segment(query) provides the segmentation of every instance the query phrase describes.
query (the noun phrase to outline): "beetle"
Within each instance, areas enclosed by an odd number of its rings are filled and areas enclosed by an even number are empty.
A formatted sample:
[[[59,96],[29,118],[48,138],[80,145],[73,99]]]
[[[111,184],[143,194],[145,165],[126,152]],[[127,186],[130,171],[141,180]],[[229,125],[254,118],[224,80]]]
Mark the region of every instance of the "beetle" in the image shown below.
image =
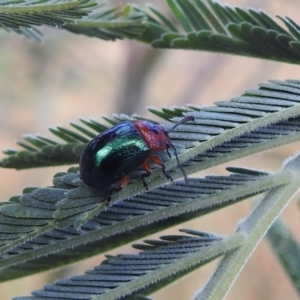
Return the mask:
[[[163,174],[172,181],[171,177],[166,171],[165,166],[161,159],[152,153],[154,151],[162,151],[166,150],[170,158],[169,147],[173,149],[178,165],[181,169],[186,180],[186,175],[180,165],[176,149],[172,143],[168,133],[181,124],[194,120],[194,116],[186,116],[177,123],[167,132],[160,124],[146,120],[142,120],[124,121],[106,130],[91,140],[83,150],[80,157],[80,177],[84,184],[89,187],[102,189],[110,187],[110,189],[107,201],[109,203],[113,192],[122,190],[127,184],[130,178],[130,174],[140,166],[143,170],[140,174],[143,185],[147,191],[148,187],[144,178],[150,176],[151,173],[150,162],[154,163],[161,166]]]

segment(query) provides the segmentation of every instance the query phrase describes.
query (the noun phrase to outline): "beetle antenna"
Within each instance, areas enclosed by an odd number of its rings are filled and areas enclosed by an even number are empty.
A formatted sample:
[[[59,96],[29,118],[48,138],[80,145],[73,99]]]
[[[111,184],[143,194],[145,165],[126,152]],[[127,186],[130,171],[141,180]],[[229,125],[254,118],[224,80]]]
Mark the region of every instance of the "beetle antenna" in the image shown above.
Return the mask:
[[[172,128],[167,131],[168,133],[172,131],[178,126],[189,121],[194,121],[195,119],[195,117],[193,116],[187,116],[183,118],[172,127]]]
[[[188,184],[188,181],[187,176],[185,172],[183,167],[181,165],[178,156],[177,151],[174,145],[171,143],[170,145],[172,148],[174,152],[178,165],[182,173],[186,184]],[[183,118],[178,122],[169,130],[167,131],[168,133],[172,131],[178,126],[189,121],[194,121],[195,119],[195,117],[190,115]]]
[[[172,144],[169,145],[172,147],[172,148],[174,152],[178,165],[178,166],[180,169],[182,173],[186,184],[188,185],[187,175],[186,174],[183,167],[181,166],[177,153],[177,151],[174,145]]]

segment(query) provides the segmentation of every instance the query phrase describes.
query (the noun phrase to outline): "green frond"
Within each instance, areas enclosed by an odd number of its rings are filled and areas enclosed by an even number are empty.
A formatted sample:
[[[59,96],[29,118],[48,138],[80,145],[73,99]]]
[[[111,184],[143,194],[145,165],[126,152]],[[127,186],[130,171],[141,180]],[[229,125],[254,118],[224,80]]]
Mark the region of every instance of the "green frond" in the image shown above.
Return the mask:
[[[35,26],[45,25],[54,26],[79,34],[96,37],[106,40],[112,40],[126,38],[138,40],[149,43],[155,48],[169,48],[201,50],[248,56],[300,64],[300,26],[288,17],[279,17],[286,27],[281,26],[265,13],[259,10],[232,7],[209,0],[168,0],[167,2],[173,15],[173,20],[152,6],[145,10],[135,5],[127,5],[123,7],[110,7],[103,4],[98,5],[92,0],[77,0],[69,1],[63,0],[52,2],[48,0],[39,2],[29,0],[15,3],[5,2],[0,4],[0,27],[8,30],[12,30],[38,40],[42,40],[42,35]]]
[[[82,184],[77,168],[65,173],[59,173],[54,178],[52,187],[25,189],[23,195],[14,197],[0,206],[0,280],[4,281],[63,265],[113,248],[122,244],[161,230],[262,193],[269,192],[265,198],[269,207],[262,200],[258,206],[264,214],[253,213],[249,220],[239,228],[250,238],[237,245],[242,249],[237,255],[241,257],[239,267],[273,221],[278,214],[279,208],[289,200],[298,186],[298,158],[293,158],[281,170],[273,174],[252,170],[230,168],[234,173],[229,176],[208,176],[202,179],[189,177],[189,186],[181,180],[166,184],[167,179],[161,175],[161,168],[157,167],[147,179],[149,191],[145,191],[143,186],[137,178],[133,178],[126,189],[112,195],[112,202],[108,208],[105,202],[108,191],[89,188]],[[195,121],[180,126],[169,134],[179,154],[179,159],[186,173],[190,174],[234,159],[295,141],[300,139],[300,82],[295,80],[286,80],[260,84],[259,89],[246,91],[242,96],[226,101],[217,102],[215,106],[201,108],[193,106],[187,108],[163,109],[161,113],[152,108],[153,112],[167,119],[173,116],[172,123],[163,124],[168,130],[181,115],[194,115]],[[72,146],[65,154],[70,155],[72,148],[84,146],[93,134],[108,127],[93,120],[84,120],[82,125],[75,125],[72,130],[59,127],[51,131],[66,143],[64,145],[50,139],[26,135],[23,145],[33,156],[48,150],[51,158],[50,149]],[[159,155],[173,179],[177,179],[183,176],[174,157],[170,158],[163,152]],[[162,267],[158,272],[162,282],[173,279],[169,274],[185,275],[186,268],[178,269],[178,272],[161,275]],[[131,118],[124,115],[103,118],[111,125]],[[147,288],[142,285],[137,289],[129,287],[137,281],[130,280],[127,285],[129,294],[138,291],[148,292]],[[270,198],[280,202],[280,206],[275,206],[273,211]],[[255,232],[258,223],[263,221],[263,231]],[[10,150],[7,158],[21,154]],[[219,280],[227,285],[226,278],[221,273]],[[227,269],[233,268],[232,261],[228,258]],[[227,255],[223,245],[218,251]],[[190,265],[191,269],[199,265],[194,262]],[[158,287],[155,283],[151,284],[154,291]],[[209,284],[205,293],[209,293],[211,288]],[[235,250],[237,241],[231,244]],[[111,292],[118,293],[118,287]],[[170,267],[177,266],[172,263]]]
[[[167,121],[175,117],[181,117],[190,110],[189,108],[185,107],[178,107],[168,108],[164,107],[160,109],[157,109],[152,107],[148,107],[149,112],[150,112],[159,117]]]
[[[0,282],[10,279],[70,263],[89,256],[105,251],[119,245],[164,229],[221,208],[238,202],[269,189],[279,184],[273,174],[263,175],[245,175],[234,173],[228,176],[209,176],[205,178],[190,178],[188,186],[183,182],[170,183],[137,196],[109,206],[102,202],[99,195],[90,190],[75,187],[79,184],[76,173],[69,173],[65,174],[58,174],[54,179],[54,187],[38,188],[30,188],[24,195],[14,198],[14,201],[5,202],[0,209],[0,235],[1,239],[0,274]],[[77,211],[79,201],[75,201],[76,197],[81,199],[81,204],[87,208],[93,204],[103,209],[100,213],[77,229],[72,226],[66,227],[72,217],[65,219],[60,219],[60,225],[63,229],[54,228],[53,217],[57,204],[68,201],[69,215]],[[73,255],[67,255],[71,250]],[[49,261],[49,255],[54,258]],[[60,211],[60,216],[64,213]]]
[[[155,114],[167,120],[177,116],[188,114],[194,115],[196,119],[195,123],[182,125],[176,131],[171,133],[171,136],[181,149],[188,148],[187,156],[180,155],[181,162],[187,161],[202,153],[202,157],[214,155],[218,157],[218,151],[224,151],[224,142],[228,143],[226,152],[230,152],[239,146],[243,142],[245,148],[249,144],[273,140],[278,135],[285,135],[285,139],[282,139],[282,146],[290,134],[294,136],[298,134],[292,126],[298,126],[298,117],[300,109],[300,82],[293,80],[286,81],[272,81],[268,83],[261,84],[258,90],[247,91],[242,95],[227,101],[216,102],[215,106],[202,108],[194,106],[170,109],[165,108],[158,110],[152,108],[148,109]],[[66,143],[59,143],[48,138],[40,136],[29,135],[25,136],[25,142],[17,143],[27,150],[21,152],[10,150],[4,153],[8,155],[0,161],[0,167],[22,169],[36,167],[52,166],[78,163],[81,151],[90,139],[109,127],[95,120],[81,120],[84,126],[72,123],[72,130],[61,127],[49,130]],[[116,115],[102,118],[113,126],[123,120],[130,120],[130,116],[122,115]],[[266,129],[261,128],[262,134],[251,132],[251,138],[247,136],[246,132],[269,125]],[[169,169],[174,168],[177,162],[173,159]],[[239,138],[238,142],[233,139],[244,134],[243,139]],[[163,125],[168,129],[171,123]],[[202,143],[194,148],[196,142]],[[280,145],[280,139],[277,139],[278,145]],[[253,149],[254,153],[259,150]],[[212,166],[206,165],[206,168]]]
[[[156,8],[150,5],[147,11],[135,5],[127,5],[123,7],[110,7],[103,4],[98,5],[92,0],[77,0],[70,1],[62,0],[54,2],[46,1],[38,2],[29,0],[15,3],[5,2],[0,4],[0,26],[7,30],[12,30],[38,40],[42,40],[42,35],[35,26],[47,25],[65,29],[74,33],[96,37],[106,40],[112,40],[126,38],[138,40],[149,43],[155,48],[171,48],[201,50],[248,56],[300,64],[300,26],[294,21],[287,17],[279,17],[286,27],[281,26],[268,15],[260,10],[246,9],[225,5],[209,0],[168,0],[167,2],[173,15],[173,19],[166,16]]]
[[[278,173],[267,175],[258,171],[237,169],[238,173],[225,178],[220,176],[216,177],[223,181],[222,185],[210,176],[207,183],[202,182],[202,188],[206,194],[202,200],[197,199],[196,192],[200,187],[191,182],[191,186],[198,187],[190,193],[189,199],[174,206],[173,218],[182,205],[190,206],[190,212],[195,213],[195,207],[207,197],[207,208],[214,206],[214,194],[209,194],[209,190],[216,183],[217,193],[224,201],[224,197],[230,203],[232,199],[243,199],[246,195],[250,197],[254,193],[265,191],[265,196],[261,197],[256,207],[245,220],[240,223],[235,233],[227,238],[214,237],[210,234],[188,230],[182,230],[189,234],[197,234],[196,240],[202,242],[199,249],[188,236],[169,236],[161,241],[150,241],[148,245],[136,246],[144,251],[137,255],[122,255],[115,257],[111,256],[99,266],[83,275],[61,280],[51,285],[45,286],[44,290],[34,291],[32,299],[43,297],[57,298],[58,294],[66,298],[72,298],[75,285],[76,292],[84,294],[84,299],[118,299],[125,296],[129,297],[138,293],[143,295],[152,292],[173,280],[183,275],[206,262],[219,256],[224,255],[218,268],[204,288],[196,294],[196,299],[220,299],[225,297],[229,288],[246,261],[268,229],[299,188],[300,156],[298,155],[289,160]],[[155,193],[155,197],[147,199],[150,192],[145,193],[146,197],[139,196],[127,202],[132,205],[126,209],[126,213],[132,211],[136,216],[141,209],[143,216],[142,221],[149,223],[145,211],[149,210],[153,213],[153,206],[158,204],[153,201],[159,193]],[[102,212],[102,216],[108,213],[110,209],[114,209],[112,214],[106,216],[104,226],[113,221],[112,226],[121,223],[125,224],[124,216],[118,216],[122,207],[117,204],[110,206],[107,210]],[[168,201],[173,202],[180,198],[178,193],[186,193],[190,186],[179,184],[178,188],[173,195],[169,188],[161,195]],[[224,184],[231,183],[234,178],[243,181],[234,183],[232,193],[229,198],[230,190],[223,189]],[[140,197],[143,199],[141,208],[135,200]],[[124,233],[129,232],[132,236],[132,230],[123,227]],[[250,179],[246,187],[243,187],[245,178]],[[111,219],[122,217],[122,221],[116,222]],[[139,228],[140,222],[135,219],[135,226]],[[167,211],[158,214],[171,216]],[[91,288],[92,281],[98,288]],[[85,243],[81,235],[80,244]],[[162,210],[169,209],[162,205]],[[244,193],[239,195],[238,190]],[[108,285],[107,275],[110,279]],[[14,299],[27,299],[22,297]],[[172,183],[170,187],[176,187]],[[159,189],[164,190],[165,186]]]
[[[251,9],[245,9],[238,7],[233,7],[210,0],[205,1],[201,0],[166,0],[173,15],[173,20],[167,17],[156,8],[149,6],[150,13],[138,7],[132,6],[137,12],[144,14],[147,19],[145,22],[147,28],[141,36],[136,38],[145,42],[151,43],[153,47],[162,48],[188,49],[209,51],[248,56],[300,64],[299,46],[300,26],[289,18],[278,17],[286,26],[286,28],[282,27],[263,11]]]
[[[63,26],[63,28],[69,31],[77,34],[81,34],[106,40],[111,40],[127,38],[135,39],[141,35],[144,31],[145,27],[143,23],[145,19],[144,15],[135,10],[130,6],[125,6],[122,11],[120,7],[105,9],[107,10],[95,10],[90,14],[75,23],[68,23]]]
[[[234,244],[225,239],[201,232],[185,230],[181,231],[190,233],[187,235],[181,235],[163,236],[159,240],[147,241],[143,246],[147,249],[137,254],[110,256],[98,266],[82,275],[56,281],[54,284],[47,285],[44,290],[32,291],[32,295],[37,297],[37,299],[45,297],[49,299],[65,298],[75,299],[79,292],[82,299],[111,299],[130,298],[134,297],[136,293],[141,294],[148,294],[170,282],[170,275],[173,280],[180,277],[198,267],[205,264],[221,255],[238,247],[238,243],[242,243],[244,237],[240,236],[233,237],[238,241]],[[15,300],[28,299],[27,297],[16,297]]]
[[[138,35],[144,30],[141,24],[143,17],[141,14],[135,12],[128,7],[121,11],[119,6],[114,8],[104,5],[104,3],[99,4],[92,0],[60,0],[55,2],[48,0],[37,1],[29,0],[14,2],[8,1],[0,3],[0,27],[8,31],[12,30],[18,33],[23,34],[30,38],[42,40],[42,33],[36,29],[36,26],[47,25],[65,29],[72,32],[100,38],[106,40],[111,40]]]
[[[96,2],[88,0],[52,1],[49,0],[43,1],[24,0],[15,2],[9,1],[2,1],[0,4],[0,27],[9,30],[13,30],[18,33],[26,34],[35,39],[36,32],[40,37],[40,33],[36,30],[34,26],[46,25],[60,27],[67,23],[72,23],[91,12],[91,7],[96,6]]]
[[[11,168],[20,169],[40,167],[64,165],[74,164],[78,163],[80,155],[84,147],[89,140],[109,127],[91,119],[86,120],[82,118],[80,121],[87,127],[77,124],[71,123],[71,125],[76,131],[61,127],[53,128],[49,129],[51,133],[65,142],[63,144],[49,138],[39,135],[30,135],[28,134],[24,136],[24,141],[16,143],[26,150],[17,151],[10,149],[2,152],[8,156],[0,161],[0,166],[6,168]],[[116,120],[117,124],[119,121],[117,118]]]
[[[266,236],[268,240],[271,245],[273,252],[275,253],[289,278],[290,278],[293,285],[297,291],[299,296],[300,292],[300,247],[299,243],[292,234],[287,226],[279,219],[273,223]]]
[[[170,108],[149,108],[150,112],[164,120],[162,126],[168,131],[175,151],[161,151],[156,153],[173,180],[169,181],[156,164],[151,164],[151,176],[146,178],[147,190],[140,177],[140,167],[131,173],[127,187],[112,194],[109,206],[106,200],[111,187],[98,189],[87,187],[81,180],[78,165],[80,154],[88,142],[98,134],[122,121],[146,119],[138,115],[123,115],[103,116],[102,120],[80,119],[67,127],[59,126],[49,129],[53,137],[27,134],[17,144],[21,150],[6,149],[0,163],[0,167],[20,169],[73,164],[67,171],[55,174],[51,186],[41,187],[25,187],[22,193],[0,203],[0,282],[6,281],[67,265],[98,254],[104,253],[127,243],[133,243],[132,247],[139,250],[138,254],[106,255],[104,262],[82,274],[48,284],[39,290],[32,292],[32,296],[14,298],[15,300],[62,299],[114,299],[149,300],[146,296],[218,257],[219,264],[206,283],[194,296],[195,300],[223,299],[262,238],[267,236],[272,248],[299,294],[300,290],[299,255],[300,246],[284,224],[275,220],[299,190],[300,154],[285,160],[281,168],[272,173],[239,167],[227,167],[228,175],[218,176],[192,177],[194,173],[256,153],[300,140],[300,80],[272,80],[227,101],[218,101],[212,106],[199,107],[194,105]],[[44,41],[40,27],[45,25],[75,33],[106,40],[129,39],[147,43],[155,48],[209,51],[260,58],[297,64],[300,64],[300,26],[289,17],[278,16],[277,20],[262,11],[226,5],[214,0],[166,0],[167,13],[151,5],[145,8],[132,4],[120,5],[89,0],[0,0],[0,29]],[[135,244],[137,240],[245,200],[254,201],[255,205],[228,237],[191,229],[180,229],[181,233]],[[169,131],[182,117],[192,115],[194,120]],[[186,181],[182,181],[183,173],[187,175]]]
[[[204,287],[196,293],[195,298],[197,300],[206,299],[210,300],[215,299],[224,299],[228,293],[234,281],[243,268],[246,262],[252,254],[261,240],[265,235],[278,216],[291,200],[295,194],[299,189],[300,163],[300,156],[296,155],[286,162],[279,173],[277,171],[277,176],[281,177],[286,183],[270,190],[258,201],[253,209],[246,218],[239,222],[238,227],[233,235],[238,233],[244,236],[245,239],[243,244],[229,253],[225,254],[216,270]]]

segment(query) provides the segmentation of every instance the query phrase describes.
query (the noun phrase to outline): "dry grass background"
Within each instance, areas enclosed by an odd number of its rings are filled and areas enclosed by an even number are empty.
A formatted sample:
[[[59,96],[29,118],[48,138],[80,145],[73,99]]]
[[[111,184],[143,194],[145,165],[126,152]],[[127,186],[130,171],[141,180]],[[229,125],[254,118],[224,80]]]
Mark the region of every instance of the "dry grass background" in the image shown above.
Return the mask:
[[[300,79],[299,66],[248,58],[202,52],[171,50],[166,51],[149,49],[149,46],[129,41],[106,42],[53,29],[45,28],[46,44],[30,42],[24,38],[0,31],[0,149],[15,148],[14,141],[19,139],[23,133],[41,133],[49,136],[47,127],[61,125],[65,126],[71,121],[75,121],[80,117],[91,117],[98,118],[104,114],[109,115],[115,112],[135,112],[150,117],[144,106],[169,106],[190,103],[198,105],[211,105],[214,101],[227,99],[240,94],[246,89],[255,88],[258,83],[273,79],[283,80],[289,78]],[[299,298],[285,275],[266,241],[263,241],[256,250],[237,280],[227,298],[231,300],[271,299],[275,300]],[[41,288],[44,284],[62,276],[68,276],[73,272],[80,273],[103,260],[103,256],[97,256],[77,265],[70,266],[61,271],[54,271],[0,284],[0,296],[2,300],[10,299],[18,295],[29,295],[31,290]],[[1,200],[7,200],[10,196],[20,194],[23,188],[29,186],[44,186],[51,185],[52,176],[65,167],[20,171],[0,169],[0,186]],[[232,232],[238,220],[242,218],[249,212],[251,204],[247,201],[197,219],[180,226],[224,234]],[[172,299],[181,300],[190,298],[194,292],[207,278],[216,265],[216,261],[153,295],[154,299]],[[231,164],[267,170],[278,170],[285,158],[299,150],[299,143],[240,160]],[[289,16],[299,24],[299,2],[295,0],[283,1],[232,1],[226,3],[262,8],[271,15]],[[288,223],[296,237],[299,238],[299,211],[294,200],[283,214],[283,219]],[[133,251],[129,246],[109,253],[114,254],[124,252],[129,253]],[[208,172],[224,175],[224,165]],[[132,99],[138,98],[141,102],[128,104],[127,98]],[[149,72],[145,72],[151,61],[153,66]],[[144,81],[138,81],[142,76]]]

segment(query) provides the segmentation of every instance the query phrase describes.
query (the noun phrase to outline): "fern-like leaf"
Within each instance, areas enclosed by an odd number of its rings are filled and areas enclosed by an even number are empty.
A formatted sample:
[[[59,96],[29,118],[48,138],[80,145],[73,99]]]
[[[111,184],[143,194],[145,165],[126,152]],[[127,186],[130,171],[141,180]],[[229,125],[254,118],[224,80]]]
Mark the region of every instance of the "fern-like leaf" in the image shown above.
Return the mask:
[[[245,238],[245,243],[240,247],[234,250],[230,253],[225,254],[218,267],[203,289],[199,290],[195,296],[195,300],[208,299],[224,299],[231,288],[232,284],[259,243],[278,216],[290,201],[299,189],[300,163],[300,155],[296,155],[296,156],[287,161],[278,175],[283,179],[289,181],[287,183],[272,189],[260,200],[252,211],[243,221],[239,223],[236,233],[242,234]]]
[[[13,278],[20,275],[50,268],[63,264],[104,251],[137,237],[161,230],[182,222],[235,203],[273,187],[278,184],[273,175],[254,173],[250,175],[234,174],[227,176],[210,176],[202,179],[190,178],[188,187],[184,182],[169,184],[146,193],[110,206],[106,208],[106,204],[102,205],[103,211],[76,231],[72,226],[64,229],[54,229],[52,216],[55,209],[55,205],[69,196],[69,202],[72,207],[72,195],[78,196],[80,192],[71,188],[67,176],[57,177],[59,185],[53,188],[30,189],[24,195],[4,204],[0,210],[0,236],[2,237],[0,263],[0,277],[1,281]],[[90,198],[84,197],[82,202],[92,202],[101,207],[98,197]],[[26,263],[29,258],[34,259],[47,255],[46,261],[41,258],[37,264],[35,261]],[[68,252],[71,247],[73,255],[63,255]],[[54,257],[49,266],[49,254]],[[66,225],[63,219],[60,225]],[[98,242],[105,239],[105,243]],[[61,187],[63,182],[65,188]],[[66,220],[70,222],[71,217]]]
[[[94,36],[106,40],[113,40],[129,36],[133,34],[138,36],[144,29],[140,26],[144,15],[134,12],[130,9],[124,9],[122,13],[119,7],[113,8],[105,6],[104,3],[100,4],[92,0],[73,0],[71,1],[61,0],[53,2],[49,0],[43,1],[24,0],[15,2],[9,1],[0,2],[0,27],[8,31],[15,31],[16,33],[23,34],[28,37],[42,41],[43,37],[41,32],[37,30],[36,26],[47,25],[65,29],[75,33],[84,34],[90,36]]]
[[[189,149],[196,142],[202,142],[199,146],[195,148],[196,154],[192,154],[187,158],[180,157],[182,162],[215,147],[240,135],[260,127],[296,116],[300,107],[300,82],[295,80],[286,80],[260,84],[259,90],[249,90],[239,97],[235,97],[229,101],[216,102],[216,106],[203,108],[192,106],[185,108],[181,108],[156,110],[152,108],[150,111],[159,116],[166,119],[188,113],[196,116],[196,124],[182,125],[170,134],[175,143]],[[59,127],[50,131],[66,143],[62,144],[45,137],[31,135],[27,135],[24,142],[18,144],[27,150],[21,152],[9,150],[5,152],[8,156],[0,161],[0,167],[21,169],[32,167],[38,167],[78,163],[80,154],[88,140],[109,127],[93,120],[80,120],[87,127],[71,124],[76,130],[71,130]],[[116,115],[112,118],[104,117],[107,122],[114,125],[124,120],[130,120],[130,117],[123,115]],[[270,138],[276,127],[275,124],[272,130],[256,136],[261,138]],[[290,119],[291,126],[284,130],[293,130],[292,123],[297,127],[297,118]],[[165,124],[165,128],[170,128],[171,124]],[[273,136],[279,133],[274,132]]]
[[[300,296],[300,247],[299,242],[295,239],[290,231],[284,223],[277,219],[269,230],[266,236],[272,247],[272,249],[278,258],[284,269],[286,273],[289,277],[294,286]]]
[[[241,244],[243,240],[243,236],[236,236],[233,238],[240,241],[231,243],[216,236],[200,232],[185,230],[181,230],[193,234],[188,236],[162,236],[160,241],[153,240],[147,241],[146,245],[136,246],[139,248],[144,248],[144,250],[138,254],[132,255],[126,255],[110,256],[100,265],[92,270],[88,271],[83,275],[57,281],[53,284],[45,286],[44,290],[40,290],[32,292],[35,297],[16,297],[15,300],[36,299],[36,300],[45,298],[54,299],[62,298],[73,299],[109,299],[131,299],[137,293],[147,294],[154,291],[167,283],[170,279],[170,274],[175,279],[225,253],[233,250],[238,247],[238,242]]]
[[[137,255],[122,255],[115,258],[111,256],[101,265],[83,275],[59,281],[51,285],[46,285],[43,290],[33,292],[34,297],[20,297],[14,299],[42,299],[46,297],[55,298],[74,298],[74,288],[79,299],[119,299],[125,296],[129,299],[134,299],[136,293],[141,294],[152,292],[174,279],[218,256],[224,254],[225,256],[215,274],[198,296],[197,299],[211,299],[225,296],[232,279],[240,270],[251,253],[266,231],[283,208],[299,188],[298,180],[300,171],[300,156],[292,158],[277,174],[271,175],[257,171],[236,169],[238,178],[241,179],[255,177],[256,186],[264,190],[271,188],[267,195],[262,199],[254,210],[239,226],[236,233],[227,238],[220,239],[209,234],[198,233],[190,230],[184,230],[186,233],[199,235],[200,239],[196,238],[200,243],[200,249],[194,242],[194,238],[173,236],[166,238],[161,242],[157,241],[149,241],[148,245],[137,246],[145,251]],[[249,195],[255,191],[254,187],[246,184]],[[226,190],[220,192],[221,197],[225,196]],[[235,191],[234,199],[241,198]],[[212,194],[208,198],[212,200]],[[167,196],[171,195],[168,190]],[[81,245],[84,240],[80,239]],[[138,212],[134,208],[134,213]],[[248,192],[242,189],[244,193]],[[182,187],[178,190],[182,191]]]
[[[124,190],[113,195],[113,204],[107,208],[105,203],[106,195],[105,191],[89,189],[82,184],[76,169],[66,173],[57,174],[53,180],[54,186],[40,189],[34,188],[26,189],[23,196],[14,197],[8,202],[4,202],[0,209],[0,232],[1,242],[0,277],[4,280],[50,268],[49,262],[44,259],[43,255],[50,255],[59,263],[69,263],[74,261],[74,255],[70,256],[70,261],[63,255],[70,253],[68,249],[78,247],[78,258],[107,250],[119,244],[121,235],[123,241],[149,234],[149,224],[154,232],[200,215],[278,186],[286,185],[290,179],[285,173],[271,174],[250,171],[232,170],[239,173],[226,177],[208,177],[204,179],[190,179],[190,186],[180,181],[162,186],[167,181],[161,174],[160,168],[156,168],[149,179],[149,191],[145,192],[141,182],[135,179]],[[181,125],[170,135],[178,150],[180,159],[187,174],[195,172],[233,159],[300,139],[299,81],[288,80],[283,82],[273,82],[260,85],[260,89],[248,91],[243,95],[230,101],[218,102],[216,106],[203,108],[193,107],[183,113],[195,115],[195,122]],[[75,125],[77,132],[58,128],[52,131],[56,135],[69,143],[77,142],[82,145],[90,138],[94,131],[106,128],[93,121],[84,121],[88,128]],[[57,146],[57,142],[44,138],[37,139],[27,135],[28,152],[37,153],[46,146]],[[161,153],[160,155],[174,180],[182,176],[175,159]],[[129,117],[125,116],[117,116],[104,119],[113,125]],[[96,241],[100,238],[106,240],[101,248]],[[167,117],[173,110],[164,110],[161,114]],[[18,264],[23,272],[18,272]],[[166,129],[173,125],[165,124]],[[173,114],[182,113],[181,109]],[[39,261],[31,261],[38,257]],[[89,247],[83,245],[88,242]],[[126,232],[132,233],[126,236]]]
[[[64,144],[40,135],[25,135],[24,140],[26,141],[18,142],[18,145],[27,150],[19,151],[13,150],[11,149],[3,151],[8,156],[0,161],[0,166],[6,168],[11,168],[20,169],[51,166],[64,165],[78,163],[80,154],[86,144],[90,139],[108,128],[108,127],[94,120],[90,119],[89,120],[81,119],[81,122],[89,128],[82,127],[82,125],[71,123],[71,126],[76,130],[72,130],[60,127],[54,128],[50,128],[50,132],[67,143]],[[115,118],[119,121],[118,116],[115,116]]]
[[[63,26],[63,28],[74,33],[79,34],[83,34],[89,36],[96,37],[100,38],[104,40],[111,40],[127,38],[135,39],[141,35],[144,31],[145,27],[143,24],[145,17],[144,15],[128,6],[125,6],[122,11],[119,6],[117,7],[104,10],[95,10],[89,15],[76,22],[76,24],[72,23],[69,23]]]
[[[0,5],[0,27],[17,32],[36,39],[42,39],[42,35],[35,26],[48,25],[65,29],[74,33],[97,37],[106,40],[112,40],[125,38],[134,39],[149,43],[155,48],[172,48],[201,50],[256,57],[299,64],[300,60],[300,26],[288,17],[279,17],[286,27],[279,26],[268,14],[258,10],[233,7],[209,0],[171,0],[167,1],[175,20],[171,20],[151,5],[148,10],[144,10],[135,5],[128,5],[123,8],[98,5],[91,0],[58,1],[52,2],[48,0],[39,2],[28,0],[14,3],[3,1]]]
[[[156,8],[150,6],[150,13],[136,6],[132,7],[140,13],[143,13],[147,19],[147,28],[143,34],[138,39],[151,43],[155,48],[169,48],[202,50],[262,58],[299,64],[300,62],[299,47],[300,26],[289,18],[279,17],[286,25],[287,29],[279,25],[268,15],[262,11],[251,9],[244,9],[221,4],[212,0],[202,1],[204,0],[167,0],[168,4],[172,12],[174,21],[168,18]]]
[[[86,15],[90,12],[91,7],[96,6],[96,2],[88,0],[60,1],[42,1],[25,0],[21,1],[2,1],[0,5],[0,27],[4,28],[8,30],[13,30],[18,33],[24,33],[33,38],[37,37],[36,33],[38,32],[33,26],[48,25],[58,27],[62,26],[66,23],[72,23]]]

